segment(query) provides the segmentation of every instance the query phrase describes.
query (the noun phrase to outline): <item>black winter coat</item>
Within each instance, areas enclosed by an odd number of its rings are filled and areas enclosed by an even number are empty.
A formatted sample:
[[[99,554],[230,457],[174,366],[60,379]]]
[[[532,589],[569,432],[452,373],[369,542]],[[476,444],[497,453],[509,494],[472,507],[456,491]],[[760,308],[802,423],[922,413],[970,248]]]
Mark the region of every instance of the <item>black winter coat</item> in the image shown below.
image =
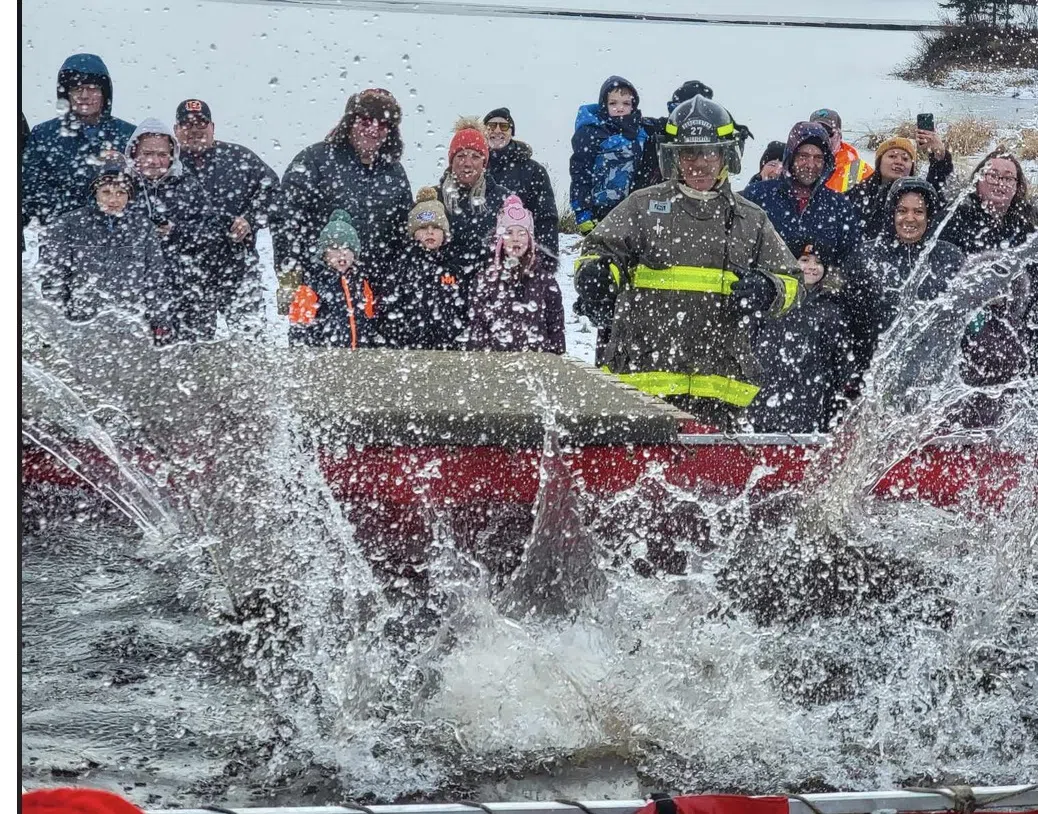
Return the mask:
[[[210,208],[206,194],[199,181],[181,171],[168,174],[155,183],[141,179],[138,194],[128,207],[141,213],[157,226],[171,224],[168,235],[158,235],[176,297],[176,317],[179,339],[190,340],[212,338],[216,325],[216,310],[220,285],[219,277],[206,263],[207,251],[221,236],[221,220]]]
[[[830,431],[842,405],[844,388],[852,376],[850,319],[839,297],[825,287],[825,281],[805,288],[805,297],[801,304],[781,319],[767,318],[762,322],[754,339],[754,352],[762,368],[761,389],[746,412],[756,432],[805,433]]]
[[[1038,263],[1029,267],[1026,274],[1015,282],[1011,296],[997,300],[978,314],[970,324],[962,341],[963,358],[960,370],[963,381],[971,387],[987,387],[1006,384],[1018,378],[1038,377]],[[960,409],[957,419],[966,426],[995,426],[1001,423],[1005,411],[1014,396],[1014,391],[1005,391],[997,396],[975,391]]]
[[[140,314],[155,328],[172,333],[175,326],[172,318],[174,294],[171,279],[154,226],[140,210],[129,209],[120,216],[106,215],[95,203],[58,217],[42,232],[40,248],[43,294],[60,303],[67,318],[73,321],[84,321],[94,318],[102,310],[113,308]]]
[[[886,228],[886,199],[893,182],[884,184],[877,169],[867,180],[852,187],[846,194],[858,217],[860,231],[862,239],[867,241],[879,236]],[[926,181],[934,187],[943,206],[947,204],[946,184],[953,171],[953,163],[951,153],[946,151],[945,158],[940,161],[931,161],[927,172]],[[930,213],[930,220],[938,218],[938,213]],[[941,239],[947,239],[943,234]]]
[[[524,142],[513,139],[504,149],[491,151],[488,172],[492,178],[509,192],[519,196],[527,209],[533,213],[536,238],[543,267],[554,271],[558,266],[559,235],[559,219],[557,205],[550,178],[544,166],[532,159],[532,149]]]
[[[388,345],[396,348],[439,350],[458,350],[457,338],[467,324],[465,305],[461,292],[458,272],[450,264],[447,245],[432,253],[414,242],[402,256],[386,280],[382,298],[379,303],[380,332]]]
[[[198,154],[182,151],[180,157],[186,173],[196,178],[206,192],[217,232],[207,249],[204,260],[207,269],[220,289],[219,308],[224,311],[229,300],[248,276],[258,274],[258,256],[256,250],[256,231],[270,225],[278,204],[279,179],[276,173],[248,148],[232,143],[217,141],[210,149]],[[251,234],[239,244],[229,238],[231,225],[237,216],[245,217],[252,228]]]
[[[321,262],[315,262],[303,271],[303,284],[297,292],[289,312],[289,343],[318,347],[340,347],[353,348],[377,346],[383,344],[378,329],[377,304],[374,293],[367,280],[356,274],[356,267],[347,278]]]
[[[902,289],[926,247],[934,241],[931,235],[916,244],[904,244],[893,235],[891,214],[890,227],[883,235],[861,246],[844,270],[846,281],[844,297],[850,319],[855,372],[861,373],[869,367],[880,336],[893,322],[901,306]],[[964,262],[964,254],[954,245],[938,239],[927,259],[927,271],[917,291],[918,300],[933,300],[942,293]]]
[[[401,162],[380,156],[370,165],[364,165],[350,146],[338,146],[323,142],[308,147],[293,159],[282,178],[281,191],[283,213],[275,232],[275,252],[279,271],[291,260],[305,268],[320,261],[315,256],[319,236],[335,209],[343,209],[348,212],[360,238],[361,248],[358,258],[358,271],[368,278],[376,293],[380,291],[382,277],[389,272],[407,243],[406,222],[413,201],[410,183]]]
[[[941,239],[956,245],[967,255],[994,249],[1019,247],[1036,229],[1034,214],[1019,206],[1010,209],[1005,218],[999,220],[984,210],[977,194],[974,190],[962,202],[941,234]]]
[[[459,190],[454,208],[449,204],[444,190],[450,179],[449,173],[437,188],[439,200],[444,203],[451,231],[451,238],[444,249],[448,264],[458,275],[461,296],[467,312],[471,287],[476,276],[491,263],[497,218],[509,193],[489,175],[485,174],[486,186],[483,204],[477,205],[465,190]]]

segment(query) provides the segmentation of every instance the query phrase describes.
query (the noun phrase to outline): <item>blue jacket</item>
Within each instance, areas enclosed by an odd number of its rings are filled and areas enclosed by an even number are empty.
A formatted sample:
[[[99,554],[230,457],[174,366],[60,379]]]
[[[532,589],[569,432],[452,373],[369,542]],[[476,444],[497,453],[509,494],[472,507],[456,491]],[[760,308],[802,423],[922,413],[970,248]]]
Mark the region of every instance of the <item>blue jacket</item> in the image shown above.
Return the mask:
[[[591,220],[601,220],[633,190],[649,135],[637,106],[637,95],[635,91],[635,108],[632,113],[622,118],[609,118],[606,103],[608,91],[617,87],[624,87],[634,90],[631,84],[619,77],[610,77],[602,87],[599,103],[581,106],[577,115],[570,162],[570,201],[578,224]]]
[[[22,221],[24,226],[34,216],[45,224],[62,214],[79,208],[89,203],[90,186],[100,165],[100,155],[105,149],[122,153],[135,126],[111,115],[113,93],[111,80],[107,67],[100,57],[92,54],[76,54],[65,60],[58,74],[57,99],[67,101],[68,95],[65,84],[70,76],[79,75],[94,79],[101,86],[105,101],[100,121],[94,126],[86,126],[68,113],[37,125],[32,130],[22,158]]]
[[[800,123],[791,131],[784,155],[785,172],[782,178],[752,183],[741,193],[743,197],[761,207],[789,248],[796,254],[806,242],[825,247],[839,267],[849,258],[860,241],[859,217],[846,195],[829,190],[824,183],[836,165],[824,130],[817,124]],[[804,212],[799,212],[793,190],[792,171],[793,158],[798,148],[807,141],[820,147],[826,160],[819,182],[815,184]]]

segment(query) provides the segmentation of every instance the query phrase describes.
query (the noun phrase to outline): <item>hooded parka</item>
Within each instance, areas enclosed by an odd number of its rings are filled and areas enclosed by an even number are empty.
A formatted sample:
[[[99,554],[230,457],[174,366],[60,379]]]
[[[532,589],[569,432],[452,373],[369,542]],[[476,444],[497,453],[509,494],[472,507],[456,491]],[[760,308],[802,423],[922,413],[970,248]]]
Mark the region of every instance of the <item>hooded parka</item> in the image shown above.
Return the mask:
[[[918,263],[924,262],[926,267],[916,293],[918,300],[933,300],[942,293],[963,264],[964,255],[956,246],[943,240],[935,240],[933,236],[938,223],[936,215],[940,210],[940,199],[933,187],[921,179],[909,177],[897,180],[889,192],[886,204],[887,222],[883,234],[871,241],[862,245],[844,268],[845,283],[844,296],[850,316],[855,369],[859,374],[868,368],[881,335],[893,323],[901,306],[903,288]],[[916,243],[905,243],[895,234],[894,219],[897,202],[906,194],[915,192],[922,195],[927,205],[928,225],[925,237]]]
[[[221,237],[221,220],[211,207],[206,193],[197,179],[185,173],[180,158],[180,146],[172,129],[161,121],[149,118],[144,120],[135,130],[126,147],[126,158],[132,165],[135,146],[144,135],[163,135],[170,139],[173,146],[173,158],[167,173],[157,180],[149,180],[138,174],[140,192],[130,205],[143,213],[158,229],[163,253],[170,272],[176,299],[176,316],[178,339],[189,341],[212,338],[215,332],[218,301],[221,283],[206,260],[209,253]]]
[[[57,97],[60,102],[68,104],[69,86],[74,82],[94,82],[100,86],[105,100],[99,123],[88,125],[66,112],[60,116],[37,125],[32,129],[22,157],[22,221],[26,226],[32,218],[38,218],[43,225],[62,214],[82,207],[89,203],[90,186],[103,160],[103,152],[122,153],[134,129],[133,125],[112,115],[113,90],[110,74],[103,60],[96,55],[83,53],[70,56],[62,65],[57,78]]]

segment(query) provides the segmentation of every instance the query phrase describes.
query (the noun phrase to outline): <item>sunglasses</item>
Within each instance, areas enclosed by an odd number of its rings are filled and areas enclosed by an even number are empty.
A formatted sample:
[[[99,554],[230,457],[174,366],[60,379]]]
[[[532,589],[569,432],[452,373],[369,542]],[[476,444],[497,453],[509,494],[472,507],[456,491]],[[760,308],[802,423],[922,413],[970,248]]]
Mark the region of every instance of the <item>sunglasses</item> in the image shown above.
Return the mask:
[[[487,128],[492,131],[511,132],[511,127],[508,122],[502,122],[492,121],[487,123]]]
[[[390,123],[384,119],[365,116],[360,116],[356,119],[358,123],[365,127],[375,126],[379,128],[388,130],[390,126]]]

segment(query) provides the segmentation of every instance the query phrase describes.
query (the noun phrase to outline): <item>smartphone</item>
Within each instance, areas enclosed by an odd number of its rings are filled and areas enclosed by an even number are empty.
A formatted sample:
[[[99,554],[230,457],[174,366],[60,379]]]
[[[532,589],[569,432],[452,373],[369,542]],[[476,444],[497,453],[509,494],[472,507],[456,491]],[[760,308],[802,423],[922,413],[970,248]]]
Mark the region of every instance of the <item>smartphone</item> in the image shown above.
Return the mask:
[[[933,132],[935,127],[934,115],[931,113],[917,114],[917,129]]]

